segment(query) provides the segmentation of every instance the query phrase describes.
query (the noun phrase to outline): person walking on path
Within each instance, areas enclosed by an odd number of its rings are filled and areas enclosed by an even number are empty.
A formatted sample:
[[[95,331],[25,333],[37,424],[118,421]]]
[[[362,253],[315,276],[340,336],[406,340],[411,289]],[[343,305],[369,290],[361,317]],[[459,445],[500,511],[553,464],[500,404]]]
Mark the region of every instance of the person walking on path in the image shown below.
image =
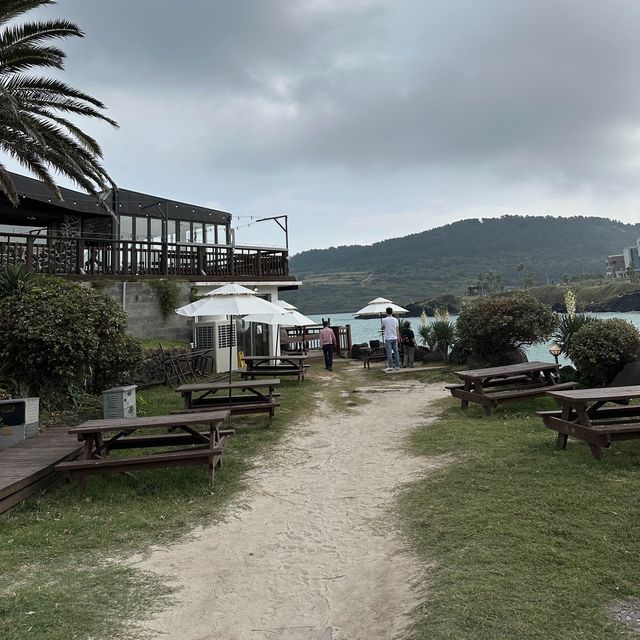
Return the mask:
[[[323,321],[323,328],[319,331],[320,344],[323,351],[325,365],[325,369],[332,372],[333,358],[333,348],[336,344],[336,338],[334,332],[329,326],[329,321]]]
[[[411,324],[409,321],[405,321],[402,326],[401,337],[401,342],[403,346],[403,368],[414,368],[414,359],[415,349],[417,345],[414,332],[411,328]]]
[[[383,338],[386,346],[387,362],[388,365],[384,372],[399,371],[400,367],[400,362],[398,344],[400,336],[398,320],[393,315],[393,311],[391,307],[386,307],[386,317],[382,319],[383,333]]]

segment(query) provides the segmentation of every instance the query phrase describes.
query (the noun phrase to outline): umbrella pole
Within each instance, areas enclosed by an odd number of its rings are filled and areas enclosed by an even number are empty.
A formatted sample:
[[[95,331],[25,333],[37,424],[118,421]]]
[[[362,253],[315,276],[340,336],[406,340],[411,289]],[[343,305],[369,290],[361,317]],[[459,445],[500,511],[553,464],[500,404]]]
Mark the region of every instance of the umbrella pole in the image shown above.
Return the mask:
[[[234,316],[230,314],[230,336],[229,359],[229,372],[228,376],[229,388],[229,404],[231,404],[231,392],[232,372],[233,350],[233,344],[234,322]]]

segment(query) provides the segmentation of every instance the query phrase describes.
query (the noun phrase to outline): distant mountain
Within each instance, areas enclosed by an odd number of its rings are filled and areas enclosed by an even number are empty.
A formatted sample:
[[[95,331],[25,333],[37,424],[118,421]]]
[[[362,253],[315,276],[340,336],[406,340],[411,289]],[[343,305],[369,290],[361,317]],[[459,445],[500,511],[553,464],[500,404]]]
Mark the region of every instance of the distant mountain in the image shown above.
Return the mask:
[[[319,313],[356,311],[374,297],[385,296],[400,304],[429,298],[442,293],[463,294],[470,285],[476,285],[479,273],[494,272],[503,288],[518,287],[525,277],[538,284],[560,280],[564,274],[581,275],[604,274],[607,255],[621,253],[624,247],[633,246],[640,235],[640,225],[625,224],[605,218],[589,217],[516,216],[506,215],[500,218],[464,220],[434,229],[365,246],[356,245],[306,251],[291,257],[291,272],[305,283],[298,292],[287,292],[286,298],[306,313]]]

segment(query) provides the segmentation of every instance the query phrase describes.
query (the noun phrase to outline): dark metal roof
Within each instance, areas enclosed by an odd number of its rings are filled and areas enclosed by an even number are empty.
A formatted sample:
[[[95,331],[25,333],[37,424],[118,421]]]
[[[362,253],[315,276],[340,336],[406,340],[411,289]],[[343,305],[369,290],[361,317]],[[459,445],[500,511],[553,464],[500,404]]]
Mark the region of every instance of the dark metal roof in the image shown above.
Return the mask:
[[[220,224],[230,224],[232,217],[230,213],[174,200],[125,189],[118,188],[118,215],[148,215],[154,217],[165,217],[169,219],[188,220],[203,222],[214,222]]]
[[[232,217],[230,213],[126,189],[117,188],[118,215],[145,215],[154,217],[203,222],[214,222],[220,224],[230,224]],[[21,174],[9,173],[21,198],[38,201],[59,209],[61,214],[72,211],[78,213],[110,216],[105,208],[101,206],[97,197],[67,188],[59,187],[64,199],[60,202],[44,182]],[[114,207],[116,199],[112,191],[100,195],[110,208]]]

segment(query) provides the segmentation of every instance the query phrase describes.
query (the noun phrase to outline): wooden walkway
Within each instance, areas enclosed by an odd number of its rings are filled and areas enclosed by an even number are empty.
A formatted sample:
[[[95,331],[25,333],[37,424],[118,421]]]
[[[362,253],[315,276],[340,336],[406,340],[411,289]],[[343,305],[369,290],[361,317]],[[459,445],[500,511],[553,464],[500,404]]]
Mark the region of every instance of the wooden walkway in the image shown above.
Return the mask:
[[[54,465],[60,462],[77,458],[84,446],[74,437],[67,434],[67,429],[50,429],[8,449],[0,450],[0,513],[6,511],[26,498],[60,479],[62,475],[54,472]]]

